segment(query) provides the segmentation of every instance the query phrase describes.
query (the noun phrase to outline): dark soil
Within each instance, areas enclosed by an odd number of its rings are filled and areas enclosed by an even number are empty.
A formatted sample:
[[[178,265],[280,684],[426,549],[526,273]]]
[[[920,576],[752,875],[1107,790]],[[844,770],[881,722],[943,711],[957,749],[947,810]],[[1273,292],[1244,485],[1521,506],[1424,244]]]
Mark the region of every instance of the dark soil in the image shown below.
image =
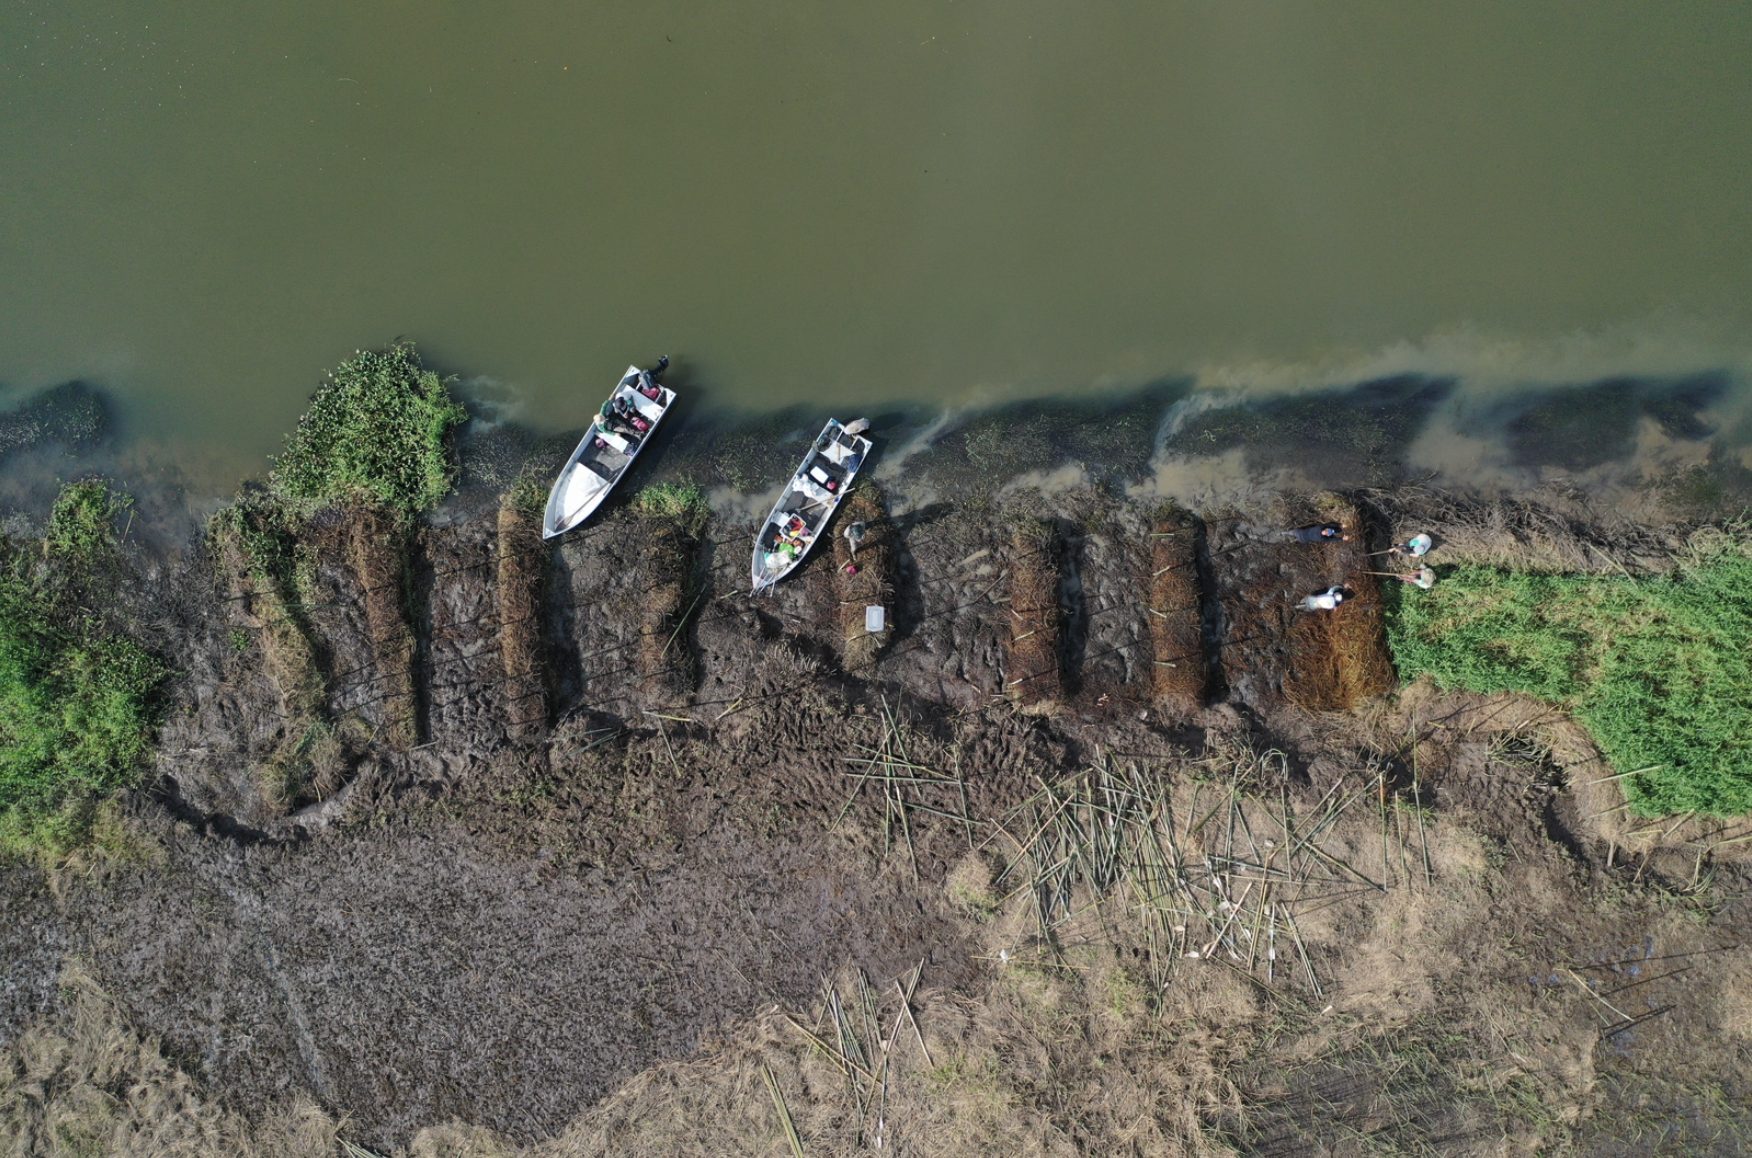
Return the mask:
[[[684,1054],[712,1024],[768,1001],[803,999],[824,973],[849,960],[888,974],[924,959],[953,970],[959,957],[952,931],[922,912],[917,897],[894,878],[874,878],[819,829],[801,840],[759,840],[728,828],[713,830],[665,867],[621,875],[560,873],[540,852],[515,856],[457,823],[430,821],[386,831],[361,830],[306,846],[233,846],[211,838],[176,840],[169,864],[72,894],[64,911],[66,933],[139,1025],[163,1037],[167,1049],[242,1105],[259,1104],[304,1088],[360,1124],[355,1136],[386,1148],[423,1124],[459,1117],[526,1139],[554,1132],[616,1082],[658,1059]]]

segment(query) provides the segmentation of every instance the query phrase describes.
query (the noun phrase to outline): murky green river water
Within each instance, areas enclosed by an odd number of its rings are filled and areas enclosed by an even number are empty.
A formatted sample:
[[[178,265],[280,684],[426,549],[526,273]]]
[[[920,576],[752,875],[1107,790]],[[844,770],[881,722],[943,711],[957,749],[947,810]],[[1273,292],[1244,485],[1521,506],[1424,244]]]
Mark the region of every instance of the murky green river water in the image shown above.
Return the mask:
[[[541,427],[573,426],[624,363],[667,349],[710,407],[806,402],[851,412],[898,400],[971,404],[1192,375],[1205,384],[1284,387],[1426,368],[1502,385],[1725,369],[1734,381],[1724,407],[1743,416],[1752,293],[1752,6],[1728,3],[1041,3],[1036,0],[899,0],[863,5],[732,2],[459,3],[7,0],[0,21],[0,379],[18,390],[81,377],[114,392],[137,433],[184,437],[253,471],[291,425],[322,371],[356,348],[408,334],[440,368],[497,380]]]

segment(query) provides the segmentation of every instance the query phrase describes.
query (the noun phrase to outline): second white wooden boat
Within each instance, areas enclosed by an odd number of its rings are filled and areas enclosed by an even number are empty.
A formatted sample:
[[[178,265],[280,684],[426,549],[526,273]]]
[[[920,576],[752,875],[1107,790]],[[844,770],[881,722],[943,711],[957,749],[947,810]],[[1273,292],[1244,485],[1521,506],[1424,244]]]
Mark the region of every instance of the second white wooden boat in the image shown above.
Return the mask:
[[[754,594],[761,594],[796,569],[812,550],[852,483],[873,444],[861,434],[869,425],[861,419],[847,425],[831,418],[789,481],[755,539],[751,574]]]

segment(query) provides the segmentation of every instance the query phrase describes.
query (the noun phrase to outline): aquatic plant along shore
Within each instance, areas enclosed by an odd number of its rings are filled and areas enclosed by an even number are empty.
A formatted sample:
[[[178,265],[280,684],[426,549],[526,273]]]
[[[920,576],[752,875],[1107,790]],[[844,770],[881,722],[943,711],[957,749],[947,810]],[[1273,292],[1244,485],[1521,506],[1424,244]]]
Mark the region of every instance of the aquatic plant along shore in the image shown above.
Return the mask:
[[[900,477],[861,476],[824,532],[833,540],[764,598],[748,597],[746,564],[771,493],[800,457],[781,432],[749,502],[699,466],[730,451],[681,424],[588,524],[544,547],[538,513],[553,448],[540,442],[486,485],[446,384],[399,346],[361,389],[317,396],[355,437],[342,462],[299,436],[266,487],[250,487],[179,551],[151,551],[129,532],[122,480],[74,486],[37,535],[12,540],[3,705],[71,697],[128,724],[80,765],[46,760],[32,735],[6,733],[9,815],[77,820],[9,827],[0,946],[14,966],[0,1002],[1,1105],[17,1137],[172,1138],[190,1155],[247,1144],[280,1152],[682,1153],[904,1146],[945,1153],[1109,1150],[1334,1149],[1363,1131],[1399,1149],[1444,1136],[1538,1147],[1750,1135],[1741,1103],[1708,1094],[1743,1079],[1745,963],[1723,949],[1750,934],[1747,803],[1719,738],[1752,708],[1735,696],[1752,538],[1736,523],[1610,521],[1566,505],[1397,485],[1169,507],[1091,464],[1062,480],[914,451]],[[45,578],[43,559],[79,559],[109,596],[105,615]],[[1398,583],[1390,546],[1428,533],[1434,587]],[[413,460],[375,475],[402,427],[353,421],[358,409],[416,416]],[[93,646],[139,657],[120,690],[79,683]],[[59,795],[34,797],[10,771],[25,768]],[[1617,1114],[1640,1097],[1685,1113]],[[1305,601],[1334,588],[1348,596],[1327,611]],[[1704,694],[1686,698],[1674,654]]]

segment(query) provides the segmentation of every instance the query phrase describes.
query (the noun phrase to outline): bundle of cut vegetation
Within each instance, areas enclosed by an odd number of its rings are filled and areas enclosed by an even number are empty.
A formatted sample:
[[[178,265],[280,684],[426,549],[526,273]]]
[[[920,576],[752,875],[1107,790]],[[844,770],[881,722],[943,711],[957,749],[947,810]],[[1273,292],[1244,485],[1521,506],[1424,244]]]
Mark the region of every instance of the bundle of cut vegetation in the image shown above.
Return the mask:
[[[257,635],[266,672],[280,694],[282,723],[280,745],[256,769],[256,784],[265,804],[284,811],[334,790],[327,786],[341,757],[330,758],[332,729],[328,722],[328,690],[317,637],[307,611],[313,559],[300,542],[284,506],[271,499],[252,494],[218,513],[209,524],[210,540],[222,574],[227,578],[229,605]]]
[[[270,484],[276,495],[302,515],[327,506],[350,504],[381,507],[408,518],[438,503],[449,491],[457,473],[450,432],[468,417],[464,407],[452,399],[443,380],[422,367],[410,343],[398,343],[386,350],[360,352],[328,374],[275,463]]]
[[[1508,497],[1487,498],[1408,486],[1385,490],[1365,490],[1360,497],[1376,511],[1396,543],[1420,532],[1431,535],[1443,561],[1496,567],[1508,570],[1556,573],[1650,573],[1670,571],[1683,538],[1624,519],[1605,519],[1591,511],[1585,519],[1565,512],[1552,503]]]
[[[834,525],[835,587],[839,603],[843,666],[847,670],[865,675],[886,646],[892,631],[870,632],[866,626],[866,609],[871,606],[883,606],[886,615],[894,612],[895,529],[887,517],[885,497],[876,483],[861,483],[845,498]],[[843,532],[854,525],[862,525],[862,537],[854,548]]]
[[[1025,515],[1012,523],[1009,565],[1010,631],[1005,640],[1003,671],[1006,696],[1020,705],[1049,711],[1063,696],[1063,683],[1060,664],[1060,638],[1061,634],[1059,537],[1055,523],[1049,520]]]
[[[1735,526],[1697,532],[1677,557],[1674,571],[1663,575],[1548,575],[1469,565],[1436,568],[1440,580],[1431,591],[1394,591],[1388,628],[1395,660],[1406,679],[1427,674],[1438,686],[1480,692],[1516,691],[1569,707],[1613,766],[1631,809],[1645,816],[1687,814],[1721,817],[1752,813],[1752,765],[1745,758],[1752,727],[1752,529]]]
[[[415,674],[415,641],[404,596],[404,575],[407,550],[405,528],[394,512],[381,506],[361,506],[349,514],[351,567],[359,584],[373,656],[373,681],[383,733],[390,744],[405,749],[418,743],[419,724]]]
[[[451,433],[468,415],[436,374],[422,367],[411,345],[402,341],[383,351],[360,351],[328,374],[275,463],[266,497],[245,500],[217,526],[220,551],[248,572],[249,599],[259,603],[265,655],[287,705],[291,743],[321,716],[323,700],[317,657],[321,651],[304,609],[301,543],[316,512],[345,509],[351,522],[345,548],[360,586],[375,659],[375,673],[384,730],[391,743],[407,747],[418,741],[418,709],[414,679],[415,645],[404,594],[409,522],[448,494],[456,473]]]
[[[1362,522],[1355,506],[1329,493],[1315,499],[1319,521],[1339,523],[1349,541],[1317,544],[1309,549],[1326,553],[1328,572],[1349,593],[1343,603],[1330,612],[1298,612],[1291,621],[1288,638],[1289,658],[1283,681],[1284,697],[1306,710],[1347,711],[1363,700],[1392,690],[1396,681],[1386,641],[1380,579],[1369,572],[1377,567],[1368,555]]]
[[[1055,779],[1001,822],[1014,854],[993,885],[1003,892],[1031,897],[1040,936],[1070,943],[1123,928],[1157,993],[1190,961],[1219,960],[1266,983],[1296,987],[1319,999],[1328,985],[1304,939],[1300,920],[1338,899],[1384,892],[1389,852],[1363,866],[1349,850],[1351,835],[1336,828],[1347,814],[1364,815],[1380,789],[1378,776],[1334,785],[1310,814],[1280,790],[1276,798],[1259,790],[1288,780],[1287,759],[1281,752],[1213,736],[1202,759],[1187,768],[1196,778],[1171,777],[1141,764],[1102,761]],[[1399,838],[1417,856],[1423,834],[1403,826]]]
[[[129,503],[97,480],[67,486],[57,501],[42,546],[7,543],[0,547],[0,853],[55,859],[84,845],[91,838],[100,803],[116,791],[138,784],[158,717],[157,690],[168,671],[159,661],[104,618],[100,609],[111,604],[99,591],[120,578],[114,523]]]
[[[926,814],[959,823],[971,848],[974,824],[959,751],[937,754],[937,764],[930,763],[918,733],[904,722],[884,697],[881,704],[882,736],[877,744],[854,743],[856,754],[846,757],[846,777],[853,783],[853,794],[841,812],[842,818],[855,802],[872,793],[880,797],[882,806],[881,829],[883,855],[903,846],[915,884],[919,879],[919,861],[913,831]]]
[[[1149,625],[1153,647],[1152,699],[1159,710],[1177,715],[1188,715],[1202,706],[1207,680],[1198,556],[1202,525],[1190,511],[1171,506],[1158,513],[1151,530]]]
[[[711,515],[703,490],[696,484],[662,483],[645,488],[634,498],[633,511],[642,523],[640,538],[650,578],[642,593],[643,620],[637,656],[638,672],[647,687],[679,695],[691,691],[696,674],[686,631],[703,594],[696,567],[699,542]]]
[[[497,594],[501,653],[504,668],[508,726],[512,737],[527,738],[540,732],[547,722],[546,667],[543,658],[542,604],[547,556],[540,534],[541,492],[527,479],[504,495],[497,516]]]
[[[326,713],[327,689],[314,633],[305,609],[308,570],[284,509],[276,502],[245,498],[218,513],[209,524],[210,540],[222,574],[226,577],[231,605],[258,636],[266,670],[279,692],[289,732],[295,733]]]

